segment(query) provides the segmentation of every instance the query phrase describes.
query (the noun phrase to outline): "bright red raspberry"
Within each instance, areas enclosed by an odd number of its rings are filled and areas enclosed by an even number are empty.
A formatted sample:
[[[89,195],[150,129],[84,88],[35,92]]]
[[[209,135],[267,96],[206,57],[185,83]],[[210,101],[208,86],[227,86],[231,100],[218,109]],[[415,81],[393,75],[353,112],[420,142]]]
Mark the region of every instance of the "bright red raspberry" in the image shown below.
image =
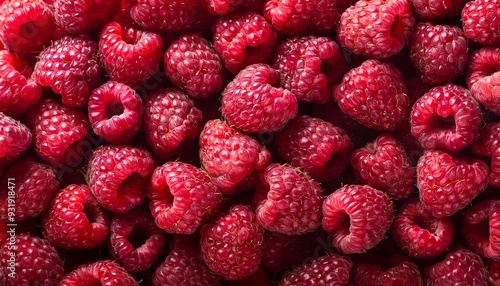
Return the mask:
[[[482,112],[479,105],[468,90],[460,86],[450,84],[443,86],[435,87],[418,99],[413,106],[410,117],[411,131],[412,135],[417,138],[423,148],[430,149],[440,148],[452,151],[460,150],[471,144],[478,135],[480,125],[482,121]]]
[[[496,123],[490,123],[486,124],[479,134],[479,138],[471,145],[471,150],[476,154],[482,155],[486,156],[491,157],[490,172],[489,177],[489,183],[494,186],[500,186],[500,122]]]
[[[451,83],[465,70],[467,61],[469,56],[468,51],[468,39],[459,27],[444,25],[435,25],[428,22],[423,22],[417,24],[413,30],[409,47],[410,58],[414,66],[418,71],[423,82],[435,86]]]
[[[104,243],[108,237],[109,231],[109,218],[107,214],[90,192],[90,189],[85,185],[80,185],[72,184],[58,192],[54,199],[43,216],[43,235],[55,246],[67,249],[85,250],[94,248]]]
[[[0,51],[0,112],[10,116],[18,116],[25,112],[29,107],[39,101],[41,97],[42,91],[41,87],[36,84],[31,77],[33,70],[33,66],[24,58],[8,51]]]
[[[309,173],[311,177],[319,181],[330,181],[339,177],[349,164],[349,157],[353,149],[353,145],[350,139],[342,129],[326,121],[316,118],[303,115],[298,115],[287,124],[282,131],[276,134],[275,141],[279,155],[287,162],[294,166],[302,169]]]
[[[271,155],[269,151],[255,139],[231,127],[226,123],[220,120],[216,119],[207,122],[204,127],[200,135],[199,150],[200,159],[203,167],[211,178],[214,183],[222,193],[227,194],[237,191],[237,185],[255,171],[265,168],[269,163],[271,159]]]
[[[353,266],[353,263],[349,257],[333,253],[310,260],[301,266],[295,269],[281,280],[278,286],[286,286],[299,285],[304,286],[327,285],[348,285],[351,278],[351,274]]]
[[[87,168],[87,183],[90,188],[92,193],[103,207],[116,213],[124,213],[141,204],[146,196],[148,180],[154,169],[154,162],[149,152],[140,148],[129,146],[101,146],[94,150],[89,160]]]
[[[140,128],[142,124],[143,107],[141,98],[130,86],[114,81],[109,81],[98,88],[94,89],[88,103],[88,108],[89,120],[93,130],[96,134],[102,137],[107,141],[115,145],[124,142],[128,141],[134,137]]]
[[[257,220],[260,225],[266,229],[275,232],[290,235],[297,235],[313,231],[318,228],[321,223],[321,208],[324,196],[323,191],[319,184],[312,180],[307,173],[303,173],[298,169],[291,166],[273,163],[260,172],[260,179],[257,183],[253,202]]]
[[[483,47],[473,52],[470,58],[467,70],[467,85],[474,97],[485,107],[500,116],[500,94],[496,92],[496,91],[500,85],[500,47]]]
[[[228,211],[215,217],[206,225],[200,230],[201,244],[201,256],[211,270],[229,280],[235,280],[250,276],[258,269],[264,249],[264,231],[257,222],[255,215],[249,206],[241,205],[233,205]]]
[[[158,259],[164,249],[166,241],[163,231],[157,227],[151,215],[148,211],[141,209],[135,209],[125,213],[119,214],[115,214],[110,225],[110,236],[108,245],[109,253],[114,260],[122,265],[124,269],[131,273],[135,273],[143,271],[150,268]]]
[[[120,0],[75,0],[70,2],[65,0],[54,0],[53,7],[55,20],[58,25],[72,34],[78,34],[89,33],[100,29],[107,23],[112,20],[114,16],[118,13],[120,6]]]
[[[423,204],[416,198],[412,198],[405,201],[396,215],[392,227],[392,235],[397,245],[403,252],[411,257],[422,259],[430,259],[444,253],[451,245],[453,237],[454,231],[452,223],[447,217],[439,218],[435,218],[429,210],[425,209]]]
[[[394,216],[393,212],[394,208],[393,203],[385,193],[366,185],[347,185],[335,191],[324,200],[322,212],[323,212],[322,226],[332,237],[332,244],[341,253],[360,253],[372,248],[385,237],[387,231],[390,227]]]
[[[181,91],[173,88],[167,88],[165,89],[158,89],[148,94],[144,100],[145,110],[144,114],[143,127],[146,136],[146,140],[156,154],[164,158],[170,157],[178,146],[187,139],[194,139],[198,137],[202,126],[203,113],[195,105],[194,101]]]
[[[64,276],[59,285],[60,286],[92,285],[109,285],[132,286],[139,286],[138,282],[123,268],[118,264],[110,260],[102,260],[81,265],[76,269]]]
[[[0,285],[58,285],[65,274],[63,266],[64,263],[56,250],[47,240],[22,233],[24,234],[17,234],[13,245],[6,243],[0,247]],[[15,254],[15,276],[8,275],[13,272],[9,268],[9,258],[12,258],[11,253]],[[11,248],[15,246],[15,251]]]
[[[354,283],[358,286],[376,286],[397,285],[420,286],[424,286],[422,275],[417,265],[404,256],[398,255],[392,255],[388,261],[382,261],[383,264],[371,262],[372,261],[361,261],[356,264],[354,268]]]
[[[432,286],[464,285],[485,286],[489,285],[488,280],[489,275],[480,256],[467,249],[460,249],[455,251],[449,252],[443,260],[432,265],[428,269],[426,277],[427,285]]]
[[[38,61],[35,66],[34,71],[32,76],[36,83],[49,87],[56,93],[61,95],[63,104],[69,107],[82,107],[86,105],[92,90],[98,86],[100,78],[100,66],[97,53],[98,49],[97,43],[84,37],[74,37],[66,36],[54,42],[39,54]]]
[[[239,8],[245,5],[245,2],[249,2],[251,1],[239,0],[202,0],[207,9],[211,14],[216,15],[223,15],[228,14],[231,12],[233,12]]]
[[[212,94],[221,90],[223,77],[222,62],[220,57],[208,41],[203,38],[199,33],[191,33],[182,36],[171,44],[164,55],[164,67],[167,77],[180,89],[184,91],[189,95],[195,98],[207,98]]]
[[[476,203],[466,211],[463,220],[462,233],[469,247],[477,253],[486,258],[496,259],[500,258],[500,200],[487,200]]]
[[[269,22],[279,31],[287,35],[295,35],[307,33],[320,33],[320,34],[332,32],[336,26],[339,19],[339,1],[329,0],[325,1],[315,0],[268,0],[264,7],[264,15]]]
[[[273,68],[279,72],[281,85],[286,89],[291,91],[299,100],[307,102],[325,103],[328,102],[331,96],[330,88],[334,82],[340,81],[347,70],[347,64],[345,59],[337,44],[332,40],[326,37],[310,36],[305,37],[291,38],[284,42],[278,47],[273,65]]]
[[[19,121],[12,118],[0,112],[0,160],[11,161],[20,157],[24,152],[30,148],[32,141],[32,134],[29,128]]]
[[[396,129],[399,124],[406,119],[409,109],[409,99],[407,95],[407,90],[402,79],[402,75],[400,71],[390,63],[374,59],[370,59],[365,61],[358,67],[351,69],[344,77],[340,85],[333,89],[333,97],[343,112],[360,123],[372,129],[392,131]]]
[[[99,49],[100,59],[110,79],[128,85],[133,88],[140,85],[158,71],[158,66],[161,61],[163,52],[162,49],[163,42],[161,37],[157,34],[152,32],[142,30],[138,28],[125,26],[116,22],[110,22],[104,26],[100,33],[99,44]]]
[[[497,16],[500,12],[500,1],[496,0],[476,0],[467,2],[461,12],[463,30],[466,36],[470,39],[483,45],[493,45],[500,44],[500,34],[497,28],[500,24],[500,18]]]
[[[248,65],[259,63],[264,63],[271,59],[273,52],[277,45],[277,33],[264,17],[254,12],[247,12],[245,13],[228,15],[219,19],[213,26],[213,42],[215,50],[219,53],[225,66],[231,73],[236,74]]]
[[[387,58],[398,53],[403,47],[407,45],[410,39],[412,29],[415,22],[409,4],[408,0],[376,0],[372,1],[364,0],[360,0],[343,12],[341,16],[338,31],[338,39],[339,43],[345,46],[355,54],[361,54],[369,57],[378,58]]]
[[[432,215],[439,218],[450,216],[462,209],[466,206],[487,187],[489,170],[487,165],[483,161],[460,154],[450,153],[438,150],[432,151],[428,150],[420,158],[417,164],[417,184],[420,194],[420,199],[426,209],[430,211]]]
[[[455,14],[459,14],[465,4],[466,0],[409,0],[411,6],[415,12],[417,14],[425,20],[432,20],[441,18],[447,16],[455,16]]]
[[[279,87],[279,72],[266,64],[255,64],[247,67],[241,71],[236,76],[226,87],[222,94],[222,114],[227,121],[229,125],[244,132],[251,133],[264,133],[277,131],[286,125],[288,121],[296,116],[298,112],[298,104],[296,96],[286,89]]]
[[[79,110],[70,108],[57,102],[56,100],[50,97],[44,97],[36,104],[29,109],[26,118],[27,125],[33,130],[34,142],[34,148],[38,157],[52,164],[64,164],[69,161],[71,156],[75,156],[78,144],[84,140],[90,129],[88,120],[86,115]]]
[[[148,191],[149,203],[151,211],[157,225],[169,233],[191,234],[196,231],[206,217],[215,211],[222,202],[223,198],[222,194],[203,170],[187,163],[179,162],[168,162],[155,169],[151,177]]]
[[[404,148],[398,140],[388,133],[380,134],[374,141],[368,143],[363,147],[354,151],[351,155],[350,161],[356,175],[362,183],[367,184],[375,188],[385,192],[393,199],[400,200],[409,196],[414,192],[415,178],[415,171],[410,160],[407,155]]]
[[[156,1],[146,0],[137,0],[130,12],[132,19],[144,29],[160,31],[168,33],[169,32],[185,31],[192,27],[195,21],[197,10],[198,0],[160,0]]]

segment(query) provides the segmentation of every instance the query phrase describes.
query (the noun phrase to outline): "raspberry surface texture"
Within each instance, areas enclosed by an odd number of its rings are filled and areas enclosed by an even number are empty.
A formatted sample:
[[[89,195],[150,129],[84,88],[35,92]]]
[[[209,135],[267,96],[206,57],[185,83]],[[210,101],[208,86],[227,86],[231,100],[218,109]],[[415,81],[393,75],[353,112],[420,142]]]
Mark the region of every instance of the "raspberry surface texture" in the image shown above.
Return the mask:
[[[498,222],[500,219],[500,200],[486,200],[475,204],[467,210],[464,216],[463,221],[462,233],[469,247],[484,258],[497,259],[500,257],[500,230]]]
[[[500,97],[496,91],[495,91],[500,84],[500,48],[491,46],[492,47],[484,47],[472,53],[467,70],[467,86],[470,90],[473,96],[485,107],[500,116]]]
[[[495,186],[500,186],[500,122],[495,123],[490,123],[486,124],[479,134],[479,138],[472,144],[470,149],[476,154],[484,155],[491,157],[490,164],[489,184]]]
[[[0,112],[0,159],[10,161],[19,158],[31,145],[33,138],[32,134],[29,128],[25,125],[19,121],[15,119]]]
[[[105,260],[103,261],[98,261],[82,265],[65,276],[64,276],[59,285],[62,286],[87,285],[111,285],[134,286],[138,286],[139,284],[129,273],[118,264],[110,260]]]
[[[89,0],[76,0],[71,2],[63,0],[55,0],[53,3],[53,10],[56,23],[70,33],[75,34],[89,33],[100,29],[114,17],[118,12],[121,0]]]
[[[398,257],[395,255],[387,259],[390,261],[386,261],[383,265],[372,263],[368,261],[364,261],[357,263],[354,269],[354,282],[360,286],[367,286],[372,285],[376,286],[391,285],[402,285],[423,286],[424,284],[423,279],[417,264],[414,263],[406,259]]]
[[[198,0],[161,0],[157,1],[145,0],[137,0],[131,8],[130,13],[133,20],[140,26],[145,29],[158,31],[161,32],[175,32],[187,30],[193,26],[197,10]]]
[[[500,44],[500,34],[497,27],[500,25],[500,20],[497,16],[500,11],[500,1],[496,0],[476,0],[467,2],[461,12],[463,29],[466,36],[471,39],[483,45],[493,45]]]

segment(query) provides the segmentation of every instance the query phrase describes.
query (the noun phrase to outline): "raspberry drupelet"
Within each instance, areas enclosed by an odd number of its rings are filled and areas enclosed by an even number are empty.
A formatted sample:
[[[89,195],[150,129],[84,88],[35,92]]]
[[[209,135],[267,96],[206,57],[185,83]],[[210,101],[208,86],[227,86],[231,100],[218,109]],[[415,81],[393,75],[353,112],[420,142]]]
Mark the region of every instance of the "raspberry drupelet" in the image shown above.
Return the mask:
[[[462,233],[470,249],[479,254],[483,257],[492,259],[496,259],[500,258],[500,229],[499,225],[500,219],[500,200],[485,200],[477,203],[471,206],[465,213],[462,226]]]
[[[500,34],[497,29],[500,25],[500,20],[497,16],[500,11],[500,1],[496,0],[475,0],[473,1],[468,1],[465,5],[461,12],[463,30],[466,36],[474,41],[486,46],[487,45],[495,45],[500,44]]]
[[[97,261],[81,265],[76,269],[65,275],[58,286],[91,285],[110,285],[133,286],[139,286],[139,283],[122,267],[117,263],[110,260],[104,260],[102,261]]]
[[[5,162],[12,161],[20,157],[23,153],[29,149],[32,143],[33,137],[32,133],[28,127],[21,122],[15,119],[0,112],[0,160]]]
[[[490,46],[485,46],[473,52],[471,56],[467,69],[467,86],[470,90],[473,96],[486,108],[500,116],[500,94],[495,91],[500,85],[500,47]]]
[[[194,24],[197,12],[198,0],[160,0],[156,1],[144,0],[135,1],[130,11],[130,15],[135,22],[144,29],[157,31],[166,33],[184,31],[190,29]]]
[[[53,9],[56,23],[67,31],[72,34],[79,34],[90,33],[99,30],[107,23],[112,20],[114,16],[118,13],[120,6],[120,0],[76,0],[72,1],[58,0],[53,1]]]

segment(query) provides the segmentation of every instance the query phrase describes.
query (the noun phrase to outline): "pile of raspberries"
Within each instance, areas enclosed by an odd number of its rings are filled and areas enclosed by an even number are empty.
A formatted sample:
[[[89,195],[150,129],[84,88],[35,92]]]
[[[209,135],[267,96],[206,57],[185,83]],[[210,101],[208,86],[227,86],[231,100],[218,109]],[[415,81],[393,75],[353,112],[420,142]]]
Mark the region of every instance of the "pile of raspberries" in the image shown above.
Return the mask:
[[[2,0],[0,10],[0,286],[96,286],[162,285],[215,286],[359,285],[364,286],[475,286],[500,285],[500,0]]]

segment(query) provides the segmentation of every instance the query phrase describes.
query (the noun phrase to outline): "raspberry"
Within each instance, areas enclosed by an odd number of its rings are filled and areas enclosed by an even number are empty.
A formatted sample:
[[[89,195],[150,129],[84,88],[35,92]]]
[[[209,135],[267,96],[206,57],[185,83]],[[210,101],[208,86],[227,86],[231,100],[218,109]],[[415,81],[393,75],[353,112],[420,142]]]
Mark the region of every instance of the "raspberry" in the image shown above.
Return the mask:
[[[337,44],[327,37],[308,36],[306,37],[292,38],[287,40],[278,47],[277,55],[274,61],[273,68],[279,72],[281,85],[286,89],[291,91],[299,100],[307,102],[326,103],[331,97],[330,88],[333,83],[341,79],[347,68],[346,62]]]
[[[129,273],[118,264],[109,260],[102,260],[81,265],[76,269],[64,276],[59,285],[60,286],[90,285],[110,285],[133,286],[137,286],[139,285]]]
[[[475,204],[466,211],[463,220],[462,233],[469,247],[477,253],[487,258],[496,259],[500,258],[500,229],[499,225],[500,217],[500,201],[496,200],[486,200]]]
[[[89,125],[88,120],[85,114],[79,110],[70,108],[57,102],[56,100],[50,97],[44,97],[35,105],[28,110],[26,122],[29,127],[33,130],[34,142],[34,148],[38,157],[52,164],[61,164],[69,162],[72,156],[75,156],[78,144],[84,140],[89,130]]]
[[[420,199],[426,209],[430,211],[433,216],[440,218],[450,216],[462,209],[466,206],[488,186],[488,167],[483,161],[460,154],[449,153],[438,150],[433,151],[426,151],[417,163],[417,186],[420,192]]]
[[[468,90],[460,86],[450,84],[443,86],[435,87],[418,99],[412,107],[410,122],[412,135],[417,138],[421,145],[427,149],[443,148],[452,151],[458,151],[468,146],[477,137],[482,119],[482,113],[479,105],[471,95]]]
[[[361,253],[373,247],[385,237],[387,231],[390,227],[393,219],[393,211],[394,207],[392,202],[386,194],[381,191],[366,185],[347,185],[337,190],[326,198],[323,203],[323,215],[322,226],[332,237],[332,244],[341,253]]]
[[[454,16],[454,14],[459,14],[465,4],[466,0],[450,0],[452,1],[444,0],[409,0],[411,6],[415,12],[425,20],[432,20],[441,18],[445,16]]]
[[[199,135],[203,116],[202,112],[196,107],[194,101],[181,91],[171,88],[165,89],[158,89],[148,94],[144,100],[145,108],[143,126],[146,136],[146,140],[156,154],[167,159],[179,145],[187,139],[194,139]]]
[[[378,58],[387,58],[398,53],[410,41],[411,32],[415,22],[409,4],[408,0],[376,0],[372,1],[364,0],[360,0],[343,12],[341,16],[338,28],[338,39],[341,44],[345,46],[355,54],[361,54],[369,57]]]
[[[151,30],[151,29],[167,33],[188,30],[194,24],[197,11],[198,0],[160,0],[156,1],[146,0],[137,0],[130,10],[130,14],[133,20],[140,26],[145,29]]]
[[[32,134],[28,128],[22,123],[0,112],[0,160],[11,161],[18,158],[31,146],[32,140]]]
[[[361,182],[369,185],[385,192],[392,198],[399,200],[403,199],[409,196],[414,192],[415,178],[415,173],[412,164],[400,142],[391,135],[386,133],[378,136],[374,141],[369,143],[362,148],[355,150],[351,155],[351,164],[357,176]]]
[[[254,214],[249,206],[241,205],[233,205],[228,211],[217,216],[200,230],[201,242],[201,254],[203,259],[211,270],[229,280],[237,280],[248,276],[254,273],[258,269],[264,249],[264,231],[258,224]]]
[[[164,67],[167,77],[179,88],[194,98],[207,98],[212,94],[221,90],[222,86],[222,60],[208,41],[203,38],[199,33],[191,33],[182,36],[171,44],[164,56]]]
[[[349,257],[345,257],[334,253],[332,253],[310,260],[310,261],[295,269],[281,280],[278,286],[286,286],[299,285],[303,286],[326,285],[348,285],[350,280],[353,263]]]
[[[266,167],[270,163],[271,155],[269,151],[255,139],[231,127],[226,123],[220,120],[216,119],[207,122],[200,134],[200,146],[199,153],[201,162],[204,168],[212,179],[213,183],[217,186],[222,193],[227,194],[237,191],[237,185],[256,170],[260,170]]]
[[[396,67],[386,62],[374,59],[370,59],[365,61],[358,67],[351,69],[344,77],[340,85],[333,89],[333,97],[343,112],[360,123],[372,129],[392,131],[396,129],[399,124],[406,119],[408,112],[409,99],[407,95],[407,90],[402,80],[402,74]]]
[[[461,12],[463,30],[466,36],[470,39],[483,45],[493,45],[500,44],[500,34],[497,28],[500,24],[500,20],[497,16],[500,12],[500,1],[496,0],[476,0],[467,2]]]
[[[187,163],[179,162],[167,162],[160,167],[156,168],[151,177],[148,192],[148,196],[150,200],[150,208],[157,225],[166,231],[172,233],[191,234],[195,232],[205,218],[217,209],[223,198],[222,194],[212,182],[210,178],[200,169]]]
[[[326,121],[304,115],[298,115],[287,124],[283,130],[276,135],[275,142],[279,155],[292,165],[300,168],[306,171],[315,179],[319,181],[328,181],[338,178],[346,168],[349,162],[349,157],[353,147],[350,139],[342,129]]]
[[[499,285],[500,281],[500,261],[495,260],[491,260],[488,269],[489,274],[489,279],[490,285],[497,286]]]
[[[410,58],[414,66],[418,71],[423,82],[435,86],[451,83],[455,80],[455,78],[465,70],[468,57],[468,40],[461,29],[457,27],[445,25],[434,25],[427,22],[417,24],[413,30],[409,47]]]
[[[260,173],[260,179],[256,187],[256,191],[254,195],[254,205],[257,221],[261,226],[268,230],[289,235],[297,235],[308,232],[314,231],[321,223],[321,207],[323,200],[323,189],[305,173],[288,165],[281,165],[276,163],[270,165]]]
[[[485,107],[500,116],[500,96],[496,91],[496,90],[500,84],[500,47],[483,47],[473,52],[470,58],[467,71],[467,85],[474,97]]]
[[[56,26],[53,13],[43,1],[39,0],[6,0],[0,7],[0,40],[7,49],[14,53],[36,56],[53,38],[54,31]]]
[[[394,255],[389,258],[389,261],[385,261],[384,265],[376,264],[372,262],[362,261],[356,264],[354,270],[354,279],[355,285],[362,286],[374,286],[397,285],[406,285],[423,286],[424,284],[421,274],[417,265],[406,258],[405,256]]]
[[[433,217],[430,211],[424,208],[423,204],[416,198],[412,198],[405,201],[395,217],[392,227],[392,234],[397,245],[403,252],[412,257],[424,259],[428,259],[433,258],[445,252],[451,245],[454,231],[451,222],[447,217],[441,218],[437,218]]]
[[[72,34],[78,34],[89,33],[100,29],[107,23],[117,14],[120,6],[120,0],[89,0],[77,0],[70,2],[63,0],[54,0],[53,7],[55,20],[58,25]]]
[[[268,0],[264,7],[264,15],[269,22],[279,31],[287,35],[294,35],[303,34],[307,32],[318,33],[322,34],[332,32],[336,26],[339,19],[339,13],[338,9],[341,1],[337,1],[329,0],[325,1],[313,0],[297,0],[293,1],[287,0]]]
[[[213,25],[213,42],[215,50],[219,53],[225,66],[231,73],[236,74],[246,66],[258,63],[264,63],[271,59],[272,53],[277,45],[277,35],[272,26],[266,22],[264,17],[253,12],[245,12],[247,13],[233,14],[220,19]]]
[[[91,40],[81,37],[73,37],[66,36],[54,42],[40,53],[38,62],[36,64],[32,76],[36,83],[49,87],[56,93],[61,95],[63,104],[69,107],[82,107],[86,105],[92,90],[98,86],[100,77],[100,70],[99,61],[97,53],[98,47],[96,43]]]
[[[113,81],[109,81],[93,91],[88,103],[89,120],[93,130],[96,134],[102,137],[107,141],[115,145],[132,139],[141,127],[142,121],[143,107],[141,97],[130,87],[121,83]]]
[[[247,1],[243,0],[203,0],[204,4],[205,4],[207,9],[211,14],[216,15],[224,15],[234,11],[244,5]]]
[[[101,61],[105,69],[111,80],[126,84],[134,88],[140,85],[158,71],[158,66],[162,58],[162,38],[157,34],[132,27],[128,27],[115,22],[111,22],[104,26],[100,33],[99,44],[99,52]]]
[[[8,51],[0,51],[0,112],[10,116],[17,116],[23,113],[32,105],[39,101],[42,91],[40,87],[30,78],[32,73],[33,69],[29,62],[22,57]]]
[[[150,153],[147,151],[139,148],[128,146],[101,146],[94,150],[89,160],[87,168],[87,183],[92,193],[103,207],[116,213],[124,213],[137,206],[142,203],[146,195],[147,182],[154,169],[154,163]]]
[[[265,64],[255,64],[247,67],[241,71],[236,76],[226,87],[222,94],[222,114],[229,124],[235,128],[248,133],[263,133],[276,131],[285,126],[288,121],[296,116],[298,112],[298,104],[297,99],[294,94],[287,90],[279,87],[279,72]]]
[[[15,236],[15,244],[11,245],[7,243],[0,247],[0,285],[58,285],[65,274],[62,261],[57,251],[47,240],[26,234],[19,234]],[[8,275],[13,273],[9,264],[12,253],[15,255],[15,275]],[[11,249],[14,245],[15,249]]]
[[[486,124],[480,133],[479,138],[471,145],[471,149],[474,153],[491,157],[491,163],[490,168],[489,181],[490,185],[496,186],[500,186],[500,122],[496,123],[490,123]]]
[[[463,285],[486,286],[488,285],[488,273],[480,256],[467,249],[460,249],[452,252],[449,252],[443,260],[430,266],[427,272],[427,285],[432,286],[439,286],[463,284]]]
[[[140,272],[150,268],[158,259],[164,248],[165,244],[164,232],[156,226],[150,213],[141,209],[135,209],[126,213],[116,214],[111,221],[110,230],[110,235],[108,248],[112,258],[117,262],[123,265],[124,269],[132,273]]]
[[[91,193],[89,188],[85,185],[80,185],[72,184],[59,191],[43,216],[43,235],[55,246],[67,249],[92,249],[104,243],[108,236],[109,218],[104,209],[98,203]]]

